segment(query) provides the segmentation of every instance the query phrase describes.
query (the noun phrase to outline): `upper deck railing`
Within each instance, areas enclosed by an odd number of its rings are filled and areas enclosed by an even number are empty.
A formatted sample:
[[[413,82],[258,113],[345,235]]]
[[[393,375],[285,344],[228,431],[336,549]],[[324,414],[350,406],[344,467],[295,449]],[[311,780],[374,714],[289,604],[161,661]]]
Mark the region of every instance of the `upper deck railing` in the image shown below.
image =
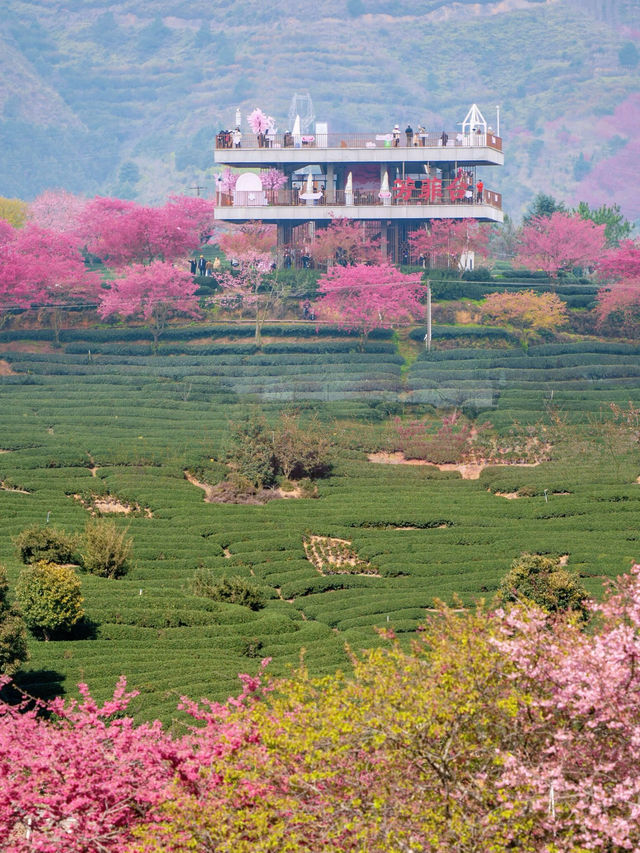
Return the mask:
[[[216,150],[237,148],[250,150],[269,148],[291,148],[382,149],[393,149],[452,148],[456,147],[469,148],[489,147],[497,151],[502,151],[502,139],[493,133],[475,132],[465,134],[458,132],[449,133],[423,132],[415,132],[408,136],[403,130],[399,135],[392,133],[377,133],[373,132],[352,134],[332,133],[322,133],[315,135],[294,136],[290,133],[263,134],[243,133],[239,138],[231,131],[223,131],[216,135]]]
[[[315,198],[304,198],[305,193],[296,189],[264,190],[260,192],[237,191],[231,194],[218,193],[218,207],[318,207],[348,207],[377,206],[381,208],[380,215],[383,216],[382,208],[406,206],[456,204],[487,205],[498,210],[502,210],[502,195],[484,187],[480,195],[475,187],[456,181],[442,181],[437,179],[421,181],[404,180],[397,183],[386,196],[377,191],[357,190],[350,192],[343,190],[335,190],[331,193],[319,192],[313,194]]]

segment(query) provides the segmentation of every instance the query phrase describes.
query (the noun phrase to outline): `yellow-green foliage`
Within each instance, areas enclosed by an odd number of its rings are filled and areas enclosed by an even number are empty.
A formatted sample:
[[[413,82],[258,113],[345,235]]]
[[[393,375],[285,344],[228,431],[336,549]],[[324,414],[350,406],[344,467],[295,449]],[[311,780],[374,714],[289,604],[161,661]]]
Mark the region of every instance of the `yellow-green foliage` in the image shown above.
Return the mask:
[[[84,568],[91,573],[104,577],[116,578],[125,574],[128,570],[133,547],[133,539],[127,535],[127,529],[119,529],[114,520],[98,518],[87,522],[85,529],[84,544],[82,551],[82,559]]]
[[[16,591],[19,606],[27,626],[35,632],[41,632],[48,640],[52,633],[69,631],[82,617],[83,613],[80,581],[71,567],[41,561],[24,568],[20,575]]]
[[[225,747],[210,769],[212,784],[201,797],[178,797],[166,807],[166,822],[143,828],[140,851],[212,850],[239,853],[269,853],[326,849],[398,853],[411,850],[449,851],[508,851],[516,834],[519,852],[536,849],[527,791],[501,789],[502,762],[496,756],[518,738],[518,712],[527,701],[509,677],[511,665],[491,642],[495,629],[482,611],[460,616],[444,608],[408,653],[397,643],[353,657],[354,677],[339,674],[314,680],[303,667],[293,678],[275,684],[276,693],[251,708],[253,740],[229,751]]]

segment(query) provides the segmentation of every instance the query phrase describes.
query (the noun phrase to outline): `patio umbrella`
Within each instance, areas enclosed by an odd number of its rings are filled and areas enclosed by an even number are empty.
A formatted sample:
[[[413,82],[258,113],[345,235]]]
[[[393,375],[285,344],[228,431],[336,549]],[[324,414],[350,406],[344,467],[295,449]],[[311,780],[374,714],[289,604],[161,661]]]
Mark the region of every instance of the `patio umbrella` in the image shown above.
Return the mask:
[[[300,193],[300,198],[304,199],[308,205],[313,203],[314,198],[313,183],[313,177],[310,171],[307,175],[306,185],[303,192]]]
[[[381,200],[383,205],[390,206],[391,202],[391,193],[389,189],[389,180],[388,173],[389,172],[385,171],[382,178],[380,190],[378,195]]]
[[[353,199],[352,172],[349,171],[345,187],[345,204],[352,207],[354,203]]]
[[[302,138],[300,116],[296,115],[293,127],[292,134],[294,142],[294,147],[300,147]]]

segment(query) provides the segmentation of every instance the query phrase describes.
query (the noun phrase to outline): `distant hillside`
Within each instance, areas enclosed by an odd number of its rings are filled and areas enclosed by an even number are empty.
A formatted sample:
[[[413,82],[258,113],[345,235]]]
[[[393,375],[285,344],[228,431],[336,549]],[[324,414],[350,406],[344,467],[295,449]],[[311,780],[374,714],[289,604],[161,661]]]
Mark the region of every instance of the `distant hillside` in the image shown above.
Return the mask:
[[[632,187],[640,168],[640,0],[364,0],[273,0],[268,4],[254,0],[193,0],[188,4],[171,0],[90,0],[72,4],[49,0],[5,0],[0,27],[0,195],[30,199],[45,187],[58,186],[86,194],[111,193],[155,202],[170,192],[212,191],[212,139],[217,130],[232,124],[237,106],[245,114],[258,105],[275,116],[284,130],[293,93],[310,93],[317,117],[328,120],[331,130],[386,129],[396,122],[425,123],[430,129],[454,128],[475,101],[494,127],[499,103],[507,166],[486,176],[488,185],[503,192],[506,210],[517,217],[539,189],[572,203],[582,199],[595,203],[618,201],[628,217],[640,221],[640,199]]]

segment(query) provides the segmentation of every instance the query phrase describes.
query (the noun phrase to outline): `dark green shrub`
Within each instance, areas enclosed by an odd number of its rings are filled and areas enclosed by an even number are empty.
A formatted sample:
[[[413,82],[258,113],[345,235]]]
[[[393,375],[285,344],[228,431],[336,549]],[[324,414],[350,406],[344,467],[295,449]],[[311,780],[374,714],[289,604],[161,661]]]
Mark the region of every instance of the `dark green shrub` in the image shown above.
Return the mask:
[[[0,565],[0,673],[7,675],[12,675],[19,669],[22,663],[28,659],[27,638],[25,624],[21,616],[10,604],[7,599],[8,587],[5,568]]]
[[[192,581],[192,589],[194,594],[209,598],[214,601],[237,604],[255,611],[259,610],[265,606],[266,598],[262,590],[246,578],[238,576],[218,578],[212,570],[204,568],[196,571]]]
[[[29,564],[43,560],[48,562],[61,564],[75,562],[78,543],[78,536],[71,535],[62,530],[51,527],[34,524],[20,532],[13,540],[22,563]]]

